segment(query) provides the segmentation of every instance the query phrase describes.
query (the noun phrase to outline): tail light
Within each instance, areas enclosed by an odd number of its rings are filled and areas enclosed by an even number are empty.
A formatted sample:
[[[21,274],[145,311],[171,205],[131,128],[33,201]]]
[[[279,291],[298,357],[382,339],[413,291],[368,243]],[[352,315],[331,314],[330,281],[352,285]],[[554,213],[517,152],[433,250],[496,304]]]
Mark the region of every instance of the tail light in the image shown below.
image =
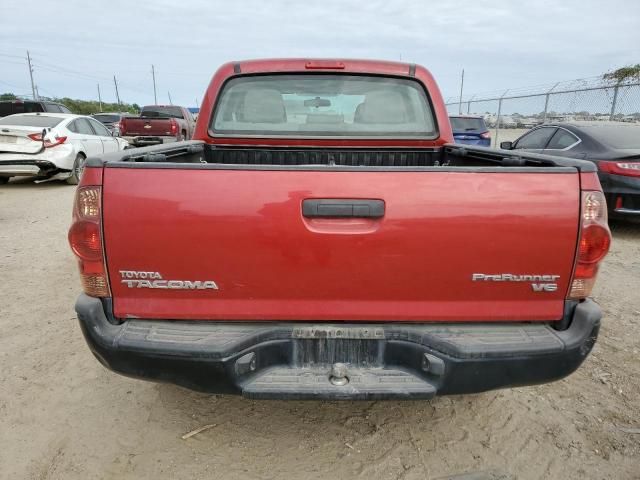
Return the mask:
[[[640,177],[640,162],[636,161],[599,161],[598,166],[599,170],[608,173],[624,176],[636,177]]]
[[[101,217],[101,187],[97,186],[79,187],[76,193],[72,224],[68,234],[68,239],[73,253],[77,255],[83,289],[86,294],[95,297],[110,297],[110,292],[106,268],[102,238]]]
[[[178,125],[175,119],[171,117],[170,122],[170,130],[171,134],[177,134],[178,129]]]
[[[480,135],[481,138],[486,139],[490,139],[491,137],[491,135],[489,131],[488,131],[481,134]]]
[[[607,208],[605,198],[601,191],[582,191],[581,228],[576,261],[568,299],[584,299],[590,295],[596,280],[599,264],[608,252],[611,241],[611,236],[607,222]]]
[[[125,130],[125,123],[126,118],[122,117],[124,118],[121,118],[117,125],[118,125],[121,135]]]
[[[45,148],[50,148],[62,144],[67,140],[67,136],[61,136],[55,135],[52,139],[45,136],[44,140],[44,144]],[[31,140],[41,142],[43,141],[42,133],[35,133],[33,134],[29,134],[28,136]]]

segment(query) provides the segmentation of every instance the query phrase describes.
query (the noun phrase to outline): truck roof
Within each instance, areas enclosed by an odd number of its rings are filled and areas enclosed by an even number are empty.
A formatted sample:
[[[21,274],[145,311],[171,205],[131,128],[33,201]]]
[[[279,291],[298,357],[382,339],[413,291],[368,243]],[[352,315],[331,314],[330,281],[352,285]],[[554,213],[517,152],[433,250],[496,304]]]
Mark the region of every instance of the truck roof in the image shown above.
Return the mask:
[[[415,64],[383,60],[363,59],[317,58],[273,58],[271,59],[252,59],[233,62],[235,73],[257,73],[280,72],[307,72],[316,70],[323,71],[339,71],[353,73],[361,72],[391,75],[410,76],[415,76]]]
[[[152,105],[146,105],[142,107],[143,109],[146,108],[165,107],[172,107],[183,108],[182,106],[176,105],[155,104],[154,104]]]

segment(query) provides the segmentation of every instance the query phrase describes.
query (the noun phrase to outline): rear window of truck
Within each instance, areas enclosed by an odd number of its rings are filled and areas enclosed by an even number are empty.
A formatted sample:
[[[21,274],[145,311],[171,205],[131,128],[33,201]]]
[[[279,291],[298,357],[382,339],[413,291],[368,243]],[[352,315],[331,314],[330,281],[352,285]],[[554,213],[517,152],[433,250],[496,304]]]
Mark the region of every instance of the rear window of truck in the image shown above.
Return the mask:
[[[143,107],[140,116],[150,118],[178,118],[182,119],[183,117],[182,109],[180,107],[170,106],[156,106],[152,107]]]
[[[464,117],[450,117],[450,120],[453,131],[459,132],[472,131],[485,131],[487,130],[485,122],[482,118]]]
[[[233,78],[226,83],[220,95],[210,127],[214,134],[246,136],[284,136],[395,137],[415,137],[436,138],[437,132],[433,113],[425,91],[421,84],[413,80],[387,77],[325,74],[298,74],[294,75],[264,75]]]

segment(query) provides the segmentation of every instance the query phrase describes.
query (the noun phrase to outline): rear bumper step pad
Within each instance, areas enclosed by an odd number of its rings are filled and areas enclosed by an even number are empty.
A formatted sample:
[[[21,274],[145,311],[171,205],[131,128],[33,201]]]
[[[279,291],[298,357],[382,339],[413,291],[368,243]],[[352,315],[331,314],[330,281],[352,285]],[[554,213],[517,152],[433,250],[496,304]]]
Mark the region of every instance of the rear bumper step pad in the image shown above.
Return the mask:
[[[576,370],[589,353],[597,337],[601,314],[598,304],[588,300],[567,311],[571,318],[568,330],[557,331],[542,323],[474,324],[411,324],[393,323],[323,324],[303,322],[268,323],[144,320],[128,320],[118,325],[107,313],[100,300],[81,295],[76,305],[82,331],[93,353],[107,368],[127,376],[176,384],[199,391],[240,394],[252,398],[331,399],[407,399],[430,398],[437,394],[471,393],[500,388],[544,383],[562,378]],[[331,379],[332,366],[337,363],[346,364],[346,384],[334,384]]]
[[[317,368],[304,368],[274,367],[248,381],[243,387],[243,395],[249,398],[264,399],[279,399],[284,398],[301,400],[306,399],[324,398],[345,399],[365,399],[372,400],[390,398],[423,399],[432,398],[436,393],[436,389],[433,385],[410,373],[401,370],[377,368],[368,369],[358,368],[347,370],[347,382],[343,385],[336,385],[331,382],[327,369]]]

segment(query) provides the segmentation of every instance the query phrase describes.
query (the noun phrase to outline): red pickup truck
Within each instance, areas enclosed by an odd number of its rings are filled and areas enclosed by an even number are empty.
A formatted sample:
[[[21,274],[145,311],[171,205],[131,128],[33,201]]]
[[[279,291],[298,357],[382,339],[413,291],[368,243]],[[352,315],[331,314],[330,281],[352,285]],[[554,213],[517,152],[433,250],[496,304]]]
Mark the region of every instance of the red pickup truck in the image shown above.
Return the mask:
[[[126,376],[176,384],[206,392],[237,393],[251,398],[410,399],[542,383],[562,378],[577,369],[595,345],[602,312],[589,297],[600,263],[611,244],[605,203],[593,162],[454,144],[442,96],[431,74],[422,66],[380,61],[287,59],[247,61],[225,64],[215,73],[204,98],[194,140],[129,150],[88,160],[77,192],[69,242],[78,259],[84,293],[75,304],[81,327],[92,353],[107,367]]]
[[[133,146],[144,146],[175,142],[192,138],[195,122],[191,113],[187,108],[173,105],[151,105],[143,107],[139,117],[121,117],[119,124],[120,135]]]

